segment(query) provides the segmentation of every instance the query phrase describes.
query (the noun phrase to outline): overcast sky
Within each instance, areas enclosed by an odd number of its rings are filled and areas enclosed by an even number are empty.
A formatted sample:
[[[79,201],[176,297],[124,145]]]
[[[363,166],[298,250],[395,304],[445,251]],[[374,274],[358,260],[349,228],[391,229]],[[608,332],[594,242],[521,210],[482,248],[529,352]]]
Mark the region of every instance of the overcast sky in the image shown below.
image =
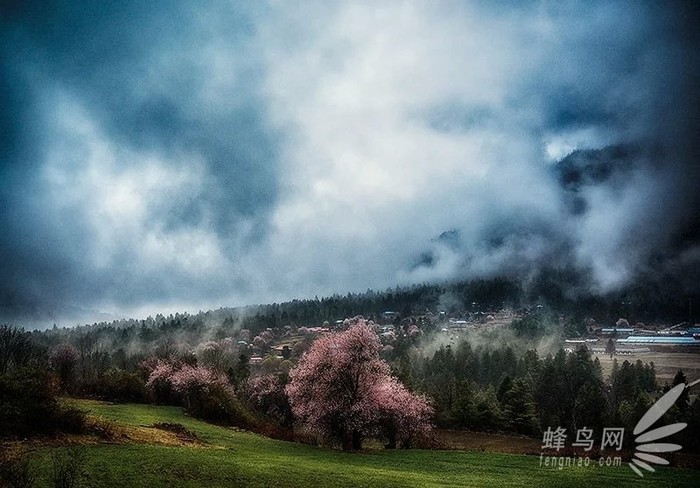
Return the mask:
[[[544,266],[578,268],[594,293],[617,289],[644,273],[673,270],[697,278],[700,269],[698,171],[700,123],[698,9],[671,2],[374,2],[104,2],[46,1],[2,2],[0,31],[0,315],[69,319],[77,308],[125,316],[239,305],[437,280],[502,275],[527,279]]]

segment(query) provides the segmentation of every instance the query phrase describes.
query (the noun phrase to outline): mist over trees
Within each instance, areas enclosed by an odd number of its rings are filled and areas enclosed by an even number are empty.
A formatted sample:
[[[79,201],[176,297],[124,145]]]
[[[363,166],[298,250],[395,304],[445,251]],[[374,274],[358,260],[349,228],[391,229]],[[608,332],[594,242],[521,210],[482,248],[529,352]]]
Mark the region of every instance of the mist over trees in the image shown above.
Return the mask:
[[[244,427],[282,438],[324,443],[348,449],[360,448],[364,439],[379,439],[389,447],[408,447],[425,438],[431,424],[441,428],[505,432],[538,437],[547,427],[594,428],[610,425],[631,426],[667,386],[657,384],[654,364],[615,362],[610,378],[604,377],[600,364],[585,348],[567,353],[560,349],[563,337],[584,335],[594,316],[611,325],[624,314],[634,324],[643,314],[633,300],[620,300],[618,296],[582,304],[555,293],[530,295],[509,280],[494,279],[457,284],[429,285],[276,304],[135,319],[29,333],[8,325],[0,330],[0,366],[9,396],[23,398],[13,376],[41,369],[52,389],[44,404],[60,394],[122,402],[151,402],[181,406],[194,416],[219,423]],[[466,334],[456,340],[444,332],[449,317],[467,317],[475,323],[488,323],[488,315],[505,309],[512,322]],[[700,403],[688,401],[666,414],[673,419],[697,416]]]
[[[83,413],[72,408],[61,405],[58,399],[60,391],[56,386],[55,378],[48,366],[47,350],[33,341],[31,335],[11,325],[3,324],[0,327],[0,438],[53,434],[57,432],[79,432],[84,428],[85,419]]]
[[[81,375],[91,376],[91,368],[98,367],[104,350],[119,351],[124,357],[155,346],[172,347],[177,343],[197,345],[209,340],[218,341],[245,329],[252,340],[258,335],[263,343],[265,329],[317,325],[359,315],[373,320],[388,310],[397,312],[397,318],[442,311],[451,316],[476,312],[494,311],[509,308],[513,310],[527,310],[536,305],[541,306],[540,317],[532,316],[515,325],[521,335],[532,336],[543,332],[535,329],[545,322],[558,320],[558,313],[568,316],[567,332],[574,334],[586,329],[582,320],[587,317],[612,325],[619,317],[626,317],[634,323],[660,320],[669,323],[689,320],[689,303],[700,303],[700,295],[689,295],[676,289],[672,279],[636,285],[607,295],[596,295],[582,287],[580,275],[570,272],[551,272],[541,274],[530,282],[513,281],[505,278],[474,280],[456,283],[428,284],[395,288],[380,292],[369,290],[365,292],[271,304],[219,309],[195,314],[184,313],[165,316],[160,314],[140,320],[127,319],[70,328],[54,329],[32,333],[36,342],[52,348],[62,342],[68,342],[78,349],[84,364],[79,371]]]

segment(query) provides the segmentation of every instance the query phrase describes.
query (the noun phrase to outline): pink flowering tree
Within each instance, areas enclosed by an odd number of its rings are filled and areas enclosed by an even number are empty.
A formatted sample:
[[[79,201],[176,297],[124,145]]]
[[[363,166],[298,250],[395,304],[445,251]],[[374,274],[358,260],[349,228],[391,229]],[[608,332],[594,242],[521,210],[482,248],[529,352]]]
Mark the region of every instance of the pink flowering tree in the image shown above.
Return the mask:
[[[416,409],[422,414],[413,417],[422,423],[417,428],[429,429],[429,417],[432,411],[426,402],[410,393],[391,376],[389,366],[380,358],[381,344],[373,327],[362,319],[355,319],[346,331],[323,336],[314,342],[296,367],[290,371],[290,383],[285,388],[296,419],[328,442],[341,444],[343,450],[360,449],[364,438],[372,436],[400,437],[400,430],[410,421],[408,416],[404,420],[402,402],[411,401],[421,403]]]
[[[275,420],[281,425],[287,427],[291,427],[292,421],[292,413],[288,398],[285,390],[285,386],[279,376],[275,374],[266,374],[249,379],[247,385],[248,396],[249,402],[255,410]]]
[[[178,403],[178,399],[172,383],[172,376],[176,370],[180,367],[179,363],[157,359],[152,357],[145,360],[141,363],[141,367],[146,371],[148,378],[145,386],[154,401],[167,404]]]
[[[387,448],[395,448],[399,442],[403,448],[410,448],[416,440],[428,437],[432,430],[431,419],[434,410],[426,397],[413,394],[408,390],[395,378],[391,377],[382,382],[373,389],[373,400],[379,411],[377,429],[388,441]]]
[[[142,367],[149,370],[146,388],[156,402],[179,404],[183,406],[194,416],[214,421],[244,426],[251,420],[234,395],[234,390],[225,374],[204,366],[194,366],[183,362],[156,360],[149,359],[143,362]]]
[[[182,399],[183,404],[188,411],[195,412],[201,412],[204,408],[204,402],[208,401],[213,395],[220,396],[233,396],[233,388],[228,381],[227,377],[223,373],[201,366],[185,365],[173,372],[170,379],[173,389]]]
[[[407,333],[410,338],[415,339],[421,336],[422,335],[422,331],[414,324],[412,324],[408,329]]]
[[[251,337],[251,333],[249,329],[241,329],[238,335],[239,339],[243,341],[250,342]]]

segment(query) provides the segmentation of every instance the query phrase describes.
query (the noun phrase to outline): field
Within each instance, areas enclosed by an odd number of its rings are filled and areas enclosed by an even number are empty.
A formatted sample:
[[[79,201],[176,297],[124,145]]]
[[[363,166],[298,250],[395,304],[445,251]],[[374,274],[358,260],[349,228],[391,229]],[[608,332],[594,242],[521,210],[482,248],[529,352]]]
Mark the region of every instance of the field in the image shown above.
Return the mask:
[[[687,378],[691,381],[700,377],[700,354],[696,353],[670,352],[661,352],[654,351],[645,353],[615,356],[619,364],[626,360],[633,363],[639,360],[645,363],[654,362],[659,383],[663,384],[667,382],[670,384],[678,370],[683,370]],[[600,361],[605,375],[609,376],[612,369],[613,360],[607,354],[594,354]]]
[[[128,440],[110,443],[93,439],[64,439],[64,443],[82,442],[87,447],[87,485],[101,487],[188,487],[245,486],[268,487],[368,487],[377,486],[400,487],[493,486],[586,487],[605,485],[619,487],[630,486],[698,486],[700,471],[667,468],[639,479],[624,463],[621,467],[598,467],[596,459],[589,468],[570,467],[562,469],[540,466],[540,458],[536,456],[483,452],[413,450],[409,451],[369,451],[353,454],[273,440],[250,433],[215,426],[186,417],[179,408],[144,405],[113,405],[100,402],[78,401],[80,407],[111,423],[129,436]],[[35,446],[35,455],[39,473],[39,486],[48,486],[52,452],[65,447],[43,443]],[[152,425],[163,422],[180,424],[196,435],[193,439],[182,440],[170,433],[162,433]]]

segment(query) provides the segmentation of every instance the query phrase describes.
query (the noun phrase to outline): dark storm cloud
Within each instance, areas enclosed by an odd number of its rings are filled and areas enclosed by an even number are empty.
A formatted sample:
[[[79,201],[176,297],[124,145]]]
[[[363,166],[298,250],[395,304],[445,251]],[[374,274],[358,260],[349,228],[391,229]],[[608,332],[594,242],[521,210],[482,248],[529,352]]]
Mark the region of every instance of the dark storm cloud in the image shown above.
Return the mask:
[[[576,131],[585,131],[583,149],[574,144],[555,154],[551,172],[561,186],[566,222],[575,224],[576,230],[557,228],[553,223],[517,225],[496,217],[483,242],[481,256],[498,255],[503,246],[513,241],[528,245],[540,238],[547,240],[546,250],[533,256],[534,262],[519,271],[527,273],[550,266],[560,267],[578,260],[583,275],[593,267],[592,287],[603,291],[629,282],[639,276],[649,277],[672,269],[677,279],[692,283],[690,277],[699,275],[697,222],[700,217],[698,147],[700,139],[698,92],[700,69],[698,62],[698,7],[688,4],[659,5],[594,3],[590,5],[593,13],[560,18],[563,35],[553,49],[545,48],[546,69],[522,80],[525,88],[515,92],[514,105],[538,105],[544,118],[537,130],[576,139]],[[581,7],[570,3],[549,5],[558,15],[571,8]],[[506,261],[505,269],[518,273],[517,263]],[[516,221],[533,217],[512,213]],[[511,248],[505,255],[511,258],[519,254]],[[682,260],[687,268],[681,270],[676,260]],[[493,272],[502,273],[504,267],[499,265]],[[556,148],[558,138],[554,136],[551,144]]]
[[[204,47],[209,36],[219,35],[242,59],[250,56],[244,43],[253,30],[244,12],[236,12],[225,25],[207,24],[214,32],[204,32],[192,26],[199,11],[184,5],[172,4],[170,8],[137,2],[122,2],[106,5],[102,2],[48,4],[41,1],[37,8],[24,10],[21,25],[16,27],[20,43],[27,42],[38,66],[30,68],[30,73],[77,95],[114,142],[138,149],[172,153],[192,148],[204,157],[227,190],[216,196],[221,206],[229,206],[230,212],[220,212],[221,225],[235,223],[236,212],[251,215],[273,202],[275,189],[274,142],[261,121],[263,105],[256,100],[255,86],[259,79],[258,67],[241,62],[240,73],[235,80],[235,88],[226,94],[233,109],[222,114],[197,105],[197,96],[212,73],[200,65],[198,49]]]
[[[0,31],[0,251],[2,255],[0,306],[5,316],[32,314],[38,322],[70,318],[87,308],[127,314],[281,299],[428,280],[505,274],[531,280],[540,269],[577,269],[587,290],[603,293],[644,277],[670,272],[692,287],[700,264],[698,161],[700,154],[698,8],[688,3],[595,2],[471,3],[318,3],[241,6],[235,3],[51,2],[6,3]]]
[[[0,197],[2,207],[3,309],[60,308],[61,302],[90,304],[97,297],[111,296],[117,302],[170,298],[188,285],[193,277],[176,272],[167,277],[159,273],[140,273],[138,261],[127,246],[113,253],[109,269],[95,269],[86,257],[87,250],[95,246],[93,229],[86,223],[79,206],[55,211],[46,198],[47,186],[41,174],[49,152],[65,142],[66,134],[55,130],[56,95],[74,101],[111,144],[147,156],[155,155],[167,162],[186,154],[201,161],[205,187],[199,195],[145,216],[143,225],[172,230],[205,225],[214,235],[235,236],[243,219],[250,228],[246,234],[250,245],[263,235],[270,206],[274,204],[277,184],[274,136],[262,121],[264,105],[258,101],[255,88],[261,75],[246,44],[253,30],[248,11],[221,11],[226,20],[206,17],[205,13],[184,4],[157,5],[143,2],[20,2],[4,7],[2,31],[2,113],[0,117],[2,159]],[[212,44],[235,51],[236,74],[225,73],[220,93],[212,94],[213,100],[201,100],[214,75],[203,60]],[[78,137],[70,155],[58,155],[69,180],[78,177],[83,169],[75,162],[86,155]],[[203,291],[188,289],[189,298],[196,299],[203,293],[212,293],[218,283],[211,283]],[[141,161],[117,156],[120,171]],[[82,192],[69,182],[62,191]],[[226,110],[217,109],[219,103],[226,105]],[[221,245],[228,246],[228,236]]]

